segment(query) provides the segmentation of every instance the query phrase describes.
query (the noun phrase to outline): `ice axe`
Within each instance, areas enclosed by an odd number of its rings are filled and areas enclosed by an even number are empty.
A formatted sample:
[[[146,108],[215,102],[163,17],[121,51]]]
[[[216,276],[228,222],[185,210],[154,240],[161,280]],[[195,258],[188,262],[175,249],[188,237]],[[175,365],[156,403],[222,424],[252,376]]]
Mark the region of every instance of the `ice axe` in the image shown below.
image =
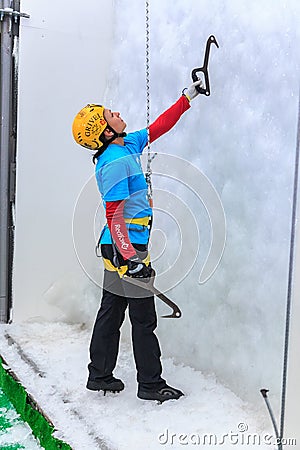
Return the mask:
[[[123,280],[141,288],[146,289],[156,296],[171,308],[173,311],[171,314],[162,316],[164,318],[180,318],[182,314],[178,306],[164,294],[160,291],[154,286],[154,281],[156,273],[152,268],[152,276],[149,278],[136,278],[125,275],[123,276]]]
[[[204,62],[202,67],[193,69],[191,74],[193,82],[195,82],[201,79],[196,75],[200,72],[204,73],[205,83],[205,87],[203,88],[199,86],[195,86],[197,90],[200,94],[204,94],[207,96],[211,95],[210,94],[210,87],[208,69],[208,64],[210,51],[210,47],[213,43],[214,44],[219,48],[219,46],[215,37],[215,36],[211,35],[207,40],[205,53]]]

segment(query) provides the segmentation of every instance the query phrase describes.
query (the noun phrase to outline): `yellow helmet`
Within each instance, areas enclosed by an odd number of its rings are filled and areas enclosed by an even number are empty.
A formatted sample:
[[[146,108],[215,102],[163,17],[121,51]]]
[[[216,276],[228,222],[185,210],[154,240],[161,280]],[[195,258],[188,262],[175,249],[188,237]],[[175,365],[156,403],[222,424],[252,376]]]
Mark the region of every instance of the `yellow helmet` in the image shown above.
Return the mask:
[[[73,136],[76,142],[80,145],[86,148],[93,150],[98,150],[103,144],[99,139],[101,135],[106,128],[107,127],[107,123],[104,117],[104,109],[105,109],[102,105],[94,104],[88,104],[77,114],[73,122],[72,128]]]

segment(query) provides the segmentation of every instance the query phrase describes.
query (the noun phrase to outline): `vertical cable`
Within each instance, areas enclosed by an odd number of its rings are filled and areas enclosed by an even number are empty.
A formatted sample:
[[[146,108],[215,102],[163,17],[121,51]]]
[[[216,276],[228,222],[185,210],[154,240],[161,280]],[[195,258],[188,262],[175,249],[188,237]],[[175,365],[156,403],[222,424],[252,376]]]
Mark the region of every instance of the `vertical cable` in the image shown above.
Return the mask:
[[[291,312],[292,291],[292,287],[294,268],[294,261],[295,241],[297,218],[297,209],[299,168],[300,138],[300,90],[299,93],[298,116],[295,163],[294,178],[293,193],[292,216],[289,263],[288,282],[287,293],[286,316],[285,332],[284,353],[282,383],[281,411],[280,428],[280,437],[282,441],[284,433],[284,426],[285,414],[287,379],[288,357],[290,330]]]

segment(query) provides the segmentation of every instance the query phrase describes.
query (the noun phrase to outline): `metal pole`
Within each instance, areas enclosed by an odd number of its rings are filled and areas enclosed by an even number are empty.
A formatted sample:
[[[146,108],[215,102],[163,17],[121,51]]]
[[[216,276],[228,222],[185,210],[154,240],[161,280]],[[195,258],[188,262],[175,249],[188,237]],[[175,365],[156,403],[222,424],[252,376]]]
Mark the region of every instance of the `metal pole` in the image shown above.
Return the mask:
[[[10,104],[11,86],[12,64],[12,15],[6,14],[2,16],[1,27],[0,73],[1,87],[0,114],[0,209],[0,322],[8,323],[10,313],[9,308],[9,263],[9,228],[10,206],[10,115]],[[11,0],[2,0],[2,9],[11,8]]]
[[[267,393],[270,391],[266,389],[261,389],[260,391],[265,401],[273,426],[278,445],[278,450],[282,450],[282,446],[280,442],[280,438],[279,434],[275,417],[268,398]]]
[[[280,438],[283,439],[284,435],[285,418],[287,397],[288,372],[290,343],[290,334],[292,310],[292,301],[297,304],[296,298],[297,300],[298,293],[295,289],[297,279],[295,276],[295,252],[297,251],[296,242],[299,246],[296,239],[296,234],[299,216],[299,207],[298,203],[299,187],[300,148],[300,90],[299,88],[298,109],[297,130],[294,171],[293,194],[291,229],[290,245],[289,268],[288,276],[287,297],[285,329],[285,338],[284,345],[283,366],[282,385],[281,406],[280,433]],[[299,345],[297,342],[297,346],[299,349]]]

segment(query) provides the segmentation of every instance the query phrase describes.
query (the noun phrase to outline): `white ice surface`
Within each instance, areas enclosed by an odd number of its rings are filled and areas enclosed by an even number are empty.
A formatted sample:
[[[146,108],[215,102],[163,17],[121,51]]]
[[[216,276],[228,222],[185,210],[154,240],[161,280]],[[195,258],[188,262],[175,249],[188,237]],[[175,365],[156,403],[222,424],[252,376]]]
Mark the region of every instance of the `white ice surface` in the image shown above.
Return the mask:
[[[190,367],[175,364],[172,359],[163,359],[164,376],[170,384],[185,391],[185,397],[177,401],[170,401],[160,405],[155,402],[143,401],[136,397],[136,378],[131,349],[127,343],[121,342],[120,356],[115,374],[124,380],[126,387],[122,393],[104,395],[100,393],[87,391],[85,387],[87,372],[89,339],[91,330],[85,329],[79,325],[70,325],[63,323],[26,323],[0,326],[0,353],[53,422],[57,430],[55,435],[69,443],[74,450],[111,449],[143,449],[156,450],[160,448],[180,449],[200,447],[195,441],[203,443],[205,434],[212,434],[218,445],[201,445],[201,447],[227,449],[242,448],[248,436],[252,444],[253,434],[257,433],[261,440],[261,445],[245,445],[246,448],[256,449],[275,448],[263,443],[265,433],[272,434],[266,412],[262,406],[260,411],[254,409],[250,404],[243,401],[227,388],[223,386],[212,376],[206,376]],[[19,345],[28,359],[34,362],[40,374],[37,374],[20,356]],[[8,343],[8,334],[18,345]],[[246,424],[247,431],[238,431],[243,425],[238,424]],[[222,444],[223,435],[229,433]]]

